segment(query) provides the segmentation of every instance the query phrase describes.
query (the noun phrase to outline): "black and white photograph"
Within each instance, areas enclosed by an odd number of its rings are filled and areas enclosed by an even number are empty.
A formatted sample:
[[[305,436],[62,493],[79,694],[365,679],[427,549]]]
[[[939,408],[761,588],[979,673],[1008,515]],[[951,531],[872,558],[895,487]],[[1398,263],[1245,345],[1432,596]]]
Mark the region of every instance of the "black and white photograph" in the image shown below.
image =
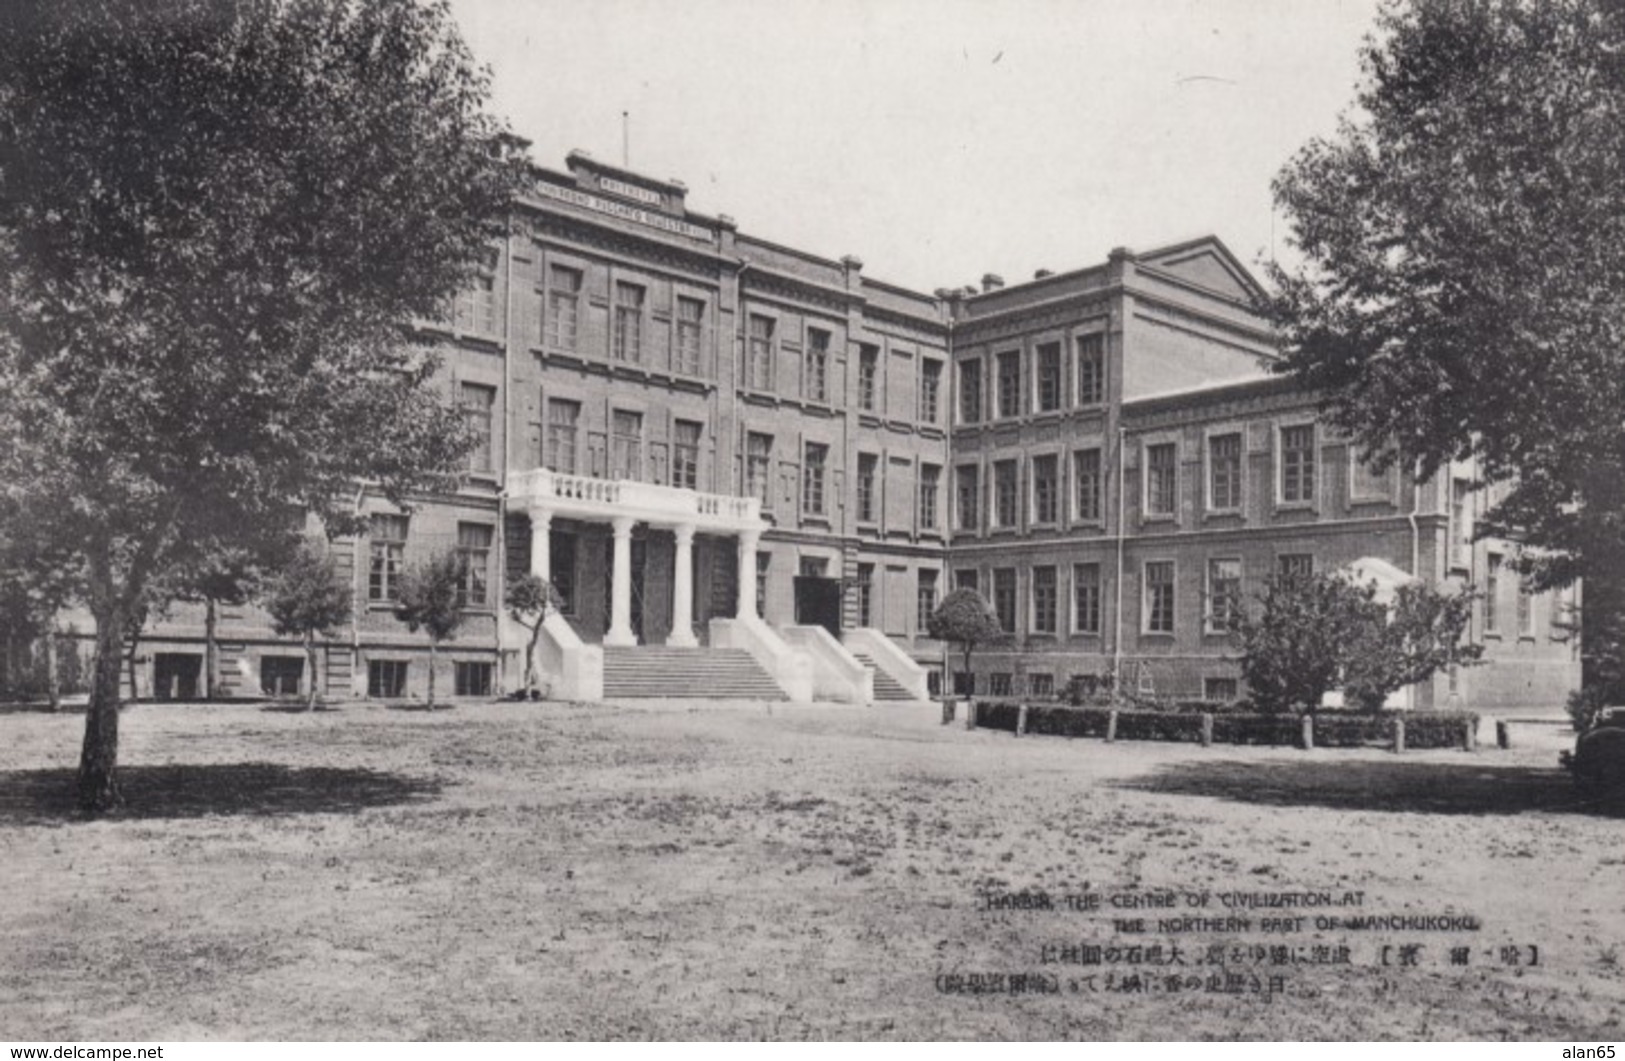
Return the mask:
[[[1625,1031],[1625,7],[1592,0],[2,0],[0,18],[0,1040],[9,1058],[180,1059],[190,1043],[652,1041],[1517,1042],[1548,1058],[1609,1059]]]

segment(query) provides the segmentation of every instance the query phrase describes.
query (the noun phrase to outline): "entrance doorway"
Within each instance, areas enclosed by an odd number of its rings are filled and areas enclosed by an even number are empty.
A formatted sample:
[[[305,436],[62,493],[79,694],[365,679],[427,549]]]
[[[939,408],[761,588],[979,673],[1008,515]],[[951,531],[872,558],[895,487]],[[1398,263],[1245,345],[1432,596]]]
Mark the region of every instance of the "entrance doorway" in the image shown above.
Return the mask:
[[[202,655],[186,653],[156,653],[154,659],[154,697],[158,700],[190,700],[198,698],[202,665]]]
[[[842,592],[840,580],[816,575],[797,575],[794,580],[795,616],[797,624],[822,626],[838,639],[841,633]]]

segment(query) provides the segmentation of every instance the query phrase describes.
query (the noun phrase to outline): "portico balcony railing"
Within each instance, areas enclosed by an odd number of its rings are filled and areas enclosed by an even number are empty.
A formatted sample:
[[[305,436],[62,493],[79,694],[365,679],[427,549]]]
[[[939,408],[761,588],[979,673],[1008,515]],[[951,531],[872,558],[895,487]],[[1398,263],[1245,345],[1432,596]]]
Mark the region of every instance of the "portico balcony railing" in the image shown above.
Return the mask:
[[[621,479],[603,479],[543,469],[535,469],[510,475],[507,494],[514,507],[543,510],[560,516],[612,519],[623,516],[656,525],[692,525],[699,529],[753,530],[762,526],[759,498],[706,493],[689,489]]]

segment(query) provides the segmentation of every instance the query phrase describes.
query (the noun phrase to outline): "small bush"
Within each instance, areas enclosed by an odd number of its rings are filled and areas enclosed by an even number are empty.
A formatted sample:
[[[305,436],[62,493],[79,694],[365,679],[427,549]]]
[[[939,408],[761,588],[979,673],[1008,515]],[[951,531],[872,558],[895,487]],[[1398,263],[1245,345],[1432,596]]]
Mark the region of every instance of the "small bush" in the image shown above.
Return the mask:
[[[1575,732],[1584,732],[1594,727],[1606,705],[1606,699],[1603,688],[1593,686],[1574,691],[1568,697],[1565,708],[1571,719]]]

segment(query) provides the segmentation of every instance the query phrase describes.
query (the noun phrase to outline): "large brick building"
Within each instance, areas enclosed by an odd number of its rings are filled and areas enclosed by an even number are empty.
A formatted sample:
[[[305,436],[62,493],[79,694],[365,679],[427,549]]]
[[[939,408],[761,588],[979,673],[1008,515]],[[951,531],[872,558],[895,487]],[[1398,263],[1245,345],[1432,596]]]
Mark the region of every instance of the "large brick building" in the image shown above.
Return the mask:
[[[356,498],[372,532],[334,545],[339,564],[355,588],[357,621],[325,650],[316,676],[252,607],[226,610],[219,627],[225,690],[243,695],[318,686],[332,695],[415,696],[427,685],[424,645],[392,619],[389,601],[401,569],[441,549],[459,549],[469,562],[468,620],[448,650],[457,693],[484,696],[517,683],[524,635],[499,609],[506,580],[528,570],[548,576],[567,602],[542,639],[555,693],[589,698],[654,690],[704,695],[727,650],[750,658],[786,694],[865,700],[883,688],[920,696],[943,647],[925,638],[924,617],[951,583],[982,590],[1016,638],[953,680],[980,693],[1039,695],[1113,672],[1162,694],[1227,696],[1239,691],[1222,623],[1225,610],[1285,564],[1328,569],[1359,561],[1390,578],[1469,579],[1498,593],[1474,626],[1491,662],[1414,692],[1413,703],[1547,704],[1578,683],[1578,659],[1552,599],[1521,594],[1502,543],[1465,544],[1474,499],[1451,480],[1416,485],[1397,470],[1375,477],[1316,419],[1312,400],[1264,371],[1273,340],[1250,306],[1257,284],[1216,238],[1139,253],[1115,250],[1103,264],[1007,287],[990,275],[980,291],[914,292],[870,277],[857,257],[829,259],[744,234],[730,218],[690,212],[683,187],[571,154],[565,171],[539,169],[513,234],[448,321],[417,323],[445,349],[443,384],[481,437],[462,490],[399,510],[363,489]],[[180,604],[148,634],[137,679],[142,695],[195,696],[201,667],[202,609]]]

